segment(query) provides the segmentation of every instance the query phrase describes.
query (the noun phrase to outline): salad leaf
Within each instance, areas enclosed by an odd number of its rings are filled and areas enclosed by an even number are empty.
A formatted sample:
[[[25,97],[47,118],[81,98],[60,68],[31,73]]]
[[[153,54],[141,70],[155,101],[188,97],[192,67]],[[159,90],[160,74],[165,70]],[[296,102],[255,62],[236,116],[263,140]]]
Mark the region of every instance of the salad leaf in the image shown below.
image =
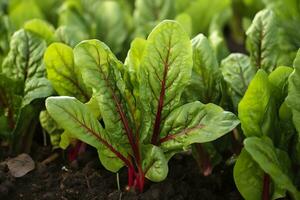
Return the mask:
[[[270,139],[265,137],[261,138],[255,137],[250,137],[246,139],[245,138],[244,144],[247,151],[258,164],[266,173],[270,175],[272,179],[279,187],[288,191],[294,199],[299,199],[300,197],[300,193],[294,185],[290,178],[289,177],[283,170],[277,155],[276,151]]]
[[[191,101],[199,100],[204,103],[218,103],[220,99],[221,95],[221,82],[222,76],[217,60],[215,53],[213,49],[210,44],[209,40],[203,35],[199,33],[199,35],[192,39],[193,53],[193,65],[192,78],[191,82],[187,88],[185,89],[183,99],[187,99]]]
[[[249,51],[251,55],[251,59],[253,64],[259,69],[263,69],[269,73],[276,67],[277,60],[278,54],[277,40],[278,36],[278,32],[275,15],[271,10],[266,9],[257,13],[251,25],[247,31],[247,42]]]
[[[237,110],[238,105],[241,100],[243,97],[248,87],[250,82],[254,76],[256,72],[256,71],[255,67],[251,64],[250,59],[249,57],[243,54],[237,53],[233,53],[223,60],[222,59],[221,68],[224,79],[227,84],[227,92],[231,99],[233,103],[235,109]]]
[[[243,130],[243,132],[246,137],[255,136],[269,135],[273,132],[274,134],[274,124],[276,117],[276,105],[274,100],[272,97],[272,86],[269,81],[267,73],[263,70],[259,70],[254,77],[249,85],[247,90],[244,96],[240,102],[238,106],[239,117],[241,121],[241,125]]]
[[[243,149],[240,154],[238,158],[234,167],[234,173],[233,171],[234,179],[235,183],[239,191],[243,197],[244,198],[248,200],[254,200],[261,199],[263,186],[264,171],[260,168],[258,164],[254,161],[249,153],[244,149]]]
[[[47,49],[44,55],[44,61],[46,66],[48,78],[51,82],[54,88],[58,93],[60,95],[64,96],[64,95],[76,97],[78,99],[83,102],[87,102],[90,98],[91,94],[91,89],[85,86],[83,82],[81,73],[78,65],[75,65],[74,60],[73,49],[65,44],[59,43],[52,43]]]

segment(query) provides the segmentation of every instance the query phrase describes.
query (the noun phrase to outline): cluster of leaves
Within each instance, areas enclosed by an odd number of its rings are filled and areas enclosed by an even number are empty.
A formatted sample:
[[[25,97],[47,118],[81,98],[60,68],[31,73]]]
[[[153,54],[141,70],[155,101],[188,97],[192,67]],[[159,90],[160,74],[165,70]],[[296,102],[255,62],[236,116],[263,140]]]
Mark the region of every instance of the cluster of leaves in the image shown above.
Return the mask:
[[[125,165],[129,170],[129,187],[136,187],[142,191],[145,177],[153,181],[162,181],[167,175],[168,169],[167,162],[175,153],[185,150],[192,144],[212,141],[231,131],[239,122],[234,115],[213,104],[203,104],[198,101],[181,101],[181,95],[192,77],[193,53],[190,40],[179,24],[173,21],[164,21],[153,30],[147,40],[137,38],[133,41],[124,65],[119,61],[105,44],[97,40],[88,40],[80,43],[73,49],[68,50],[71,56],[64,55],[65,63],[75,63],[74,66],[80,66],[79,70],[84,83],[93,90],[93,96],[96,100],[101,116],[97,118],[90,108],[73,97],[51,97],[47,99],[46,106],[49,113],[69,134],[97,148],[101,163],[109,170],[115,172]],[[49,61],[57,59],[57,49],[50,46],[44,57]]]
[[[114,173],[124,166],[128,167],[128,185],[142,191],[145,178],[154,181],[162,181],[168,174],[168,160],[175,154],[191,148],[194,156],[198,162],[204,175],[210,175],[214,166],[229,158],[223,155],[238,155],[234,168],[234,177],[237,188],[245,199],[275,199],[287,196],[300,200],[299,187],[300,137],[300,106],[299,101],[300,75],[300,39],[297,26],[300,21],[299,0],[228,0],[222,1],[212,0],[50,0],[0,0],[0,138],[10,142],[12,150],[16,152],[29,151],[32,138],[39,116],[42,127],[49,133],[53,147],[66,149],[75,138],[96,148],[103,166]],[[241,44],[247,47],[240,53],[230,53],[228,45],[231,51]],[[52,95],[46,101],[47,110],[43,110],[45,98]],[[233,130],[233,134],[224,135]]]

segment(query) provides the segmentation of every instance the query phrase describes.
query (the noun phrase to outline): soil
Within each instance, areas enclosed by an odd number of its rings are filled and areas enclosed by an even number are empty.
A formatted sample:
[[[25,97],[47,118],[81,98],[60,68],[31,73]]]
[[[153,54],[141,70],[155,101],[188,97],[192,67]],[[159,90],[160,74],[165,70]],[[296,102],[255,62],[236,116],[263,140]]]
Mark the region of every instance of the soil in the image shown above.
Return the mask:
[[[20,178],[15,178],[10,175],[6,165],[2,162],[0,165],[0,199],[5,199],[14,200],[14,199],[27,200],[103,200],[107,199],[112,200],[135,200],[139,199],[144,200],[160,199],[165,200],[190,200],[220,200],[218,199],[238,200],[242,199],[236,189],[232,177],[232,167],[225,166],[221,165],[215,169],[212,175],[205,177],[200,174],[198,166],[193,158],[188,155],[178,155],[171,159],[169,163],[169,175],[165,181],[158,183],[147,182],[143,193],[141,194],[130,191],[126,191],[127,171],[125,168],[120,171],[119,176],[120,191],[118,188],[117,175],[104,169],[101,165],[94,150],[89,149],[76,160],[70,163],[66,162],[63,158],[62,154],[54,161],[45,166],[40,162],[52,154],[50,147],[44,147],[31,154],[36,163],[36,169]],[[0,160],[3,159],[3,155],[1,155]]]

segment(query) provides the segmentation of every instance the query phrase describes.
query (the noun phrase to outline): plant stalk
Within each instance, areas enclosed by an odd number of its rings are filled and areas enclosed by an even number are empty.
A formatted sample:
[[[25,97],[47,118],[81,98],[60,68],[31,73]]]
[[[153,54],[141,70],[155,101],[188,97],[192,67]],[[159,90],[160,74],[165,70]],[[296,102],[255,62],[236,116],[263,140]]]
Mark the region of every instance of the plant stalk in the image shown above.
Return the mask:
[[[264,175],[263,185],[262,200],[268,200],[271,198],[269,197],[270,191],[270,177],[266,172]]]

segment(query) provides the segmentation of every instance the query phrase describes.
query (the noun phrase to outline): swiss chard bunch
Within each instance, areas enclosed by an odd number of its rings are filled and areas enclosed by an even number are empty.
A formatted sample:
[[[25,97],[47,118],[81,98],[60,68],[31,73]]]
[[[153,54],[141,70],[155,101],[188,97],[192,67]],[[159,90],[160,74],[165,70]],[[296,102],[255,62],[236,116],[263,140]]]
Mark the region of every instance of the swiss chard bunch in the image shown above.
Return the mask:
[[[174,154],[188,149],[191,144],[212,141],[222,136],[233,129],[239,122],[234,114],[225,111],[217,105],[211,104],[203,104],[197,101],[182,103],[181,95],[186,86],[190,83],[192,71],[192,47],[188,36],[179,24],[173,21],[163,21],[152,31],[147,40],[137,38],[132,43],[131,48],[124,64],[117,60],[109,48],[103,43],[97,40],[89,40],[79,43],[73,50],[75,63],[80,69],[84,83],[93,90],[93,95],[96,99],[101,113],[101,120],[95,116],[90,108],[73,97],[62,96],[58,97],[49,97],[46,101],[46,107],[49,113],[59,125],[73,136],[96,148],[101,162],[105,168],[115,173],[123,166],[128,167],[128,187],[143,190],[145,178],[155,182],[164,180],[168,172],[167,162]]]
[[[268,75],[265,71],[261,69],[256,73],[238,107],[239,117],[241,121],[243,132],[246,137],[244,141],[244,148],[239,156],[234,169],[234,177],[237,187],[242,195],[246,199],[256,199],[260,198],[265,199],[275,199],[284,197],[288,194],[293,199],[300,199],[300,192],[296,189],[297,182],[295,177],[299,177],[299,170],[295,167],[299,165],[299,81],[299,63],[300,53],[298,52],[294,64],[294,72],[293,68],[281,66],[277,68]]]

